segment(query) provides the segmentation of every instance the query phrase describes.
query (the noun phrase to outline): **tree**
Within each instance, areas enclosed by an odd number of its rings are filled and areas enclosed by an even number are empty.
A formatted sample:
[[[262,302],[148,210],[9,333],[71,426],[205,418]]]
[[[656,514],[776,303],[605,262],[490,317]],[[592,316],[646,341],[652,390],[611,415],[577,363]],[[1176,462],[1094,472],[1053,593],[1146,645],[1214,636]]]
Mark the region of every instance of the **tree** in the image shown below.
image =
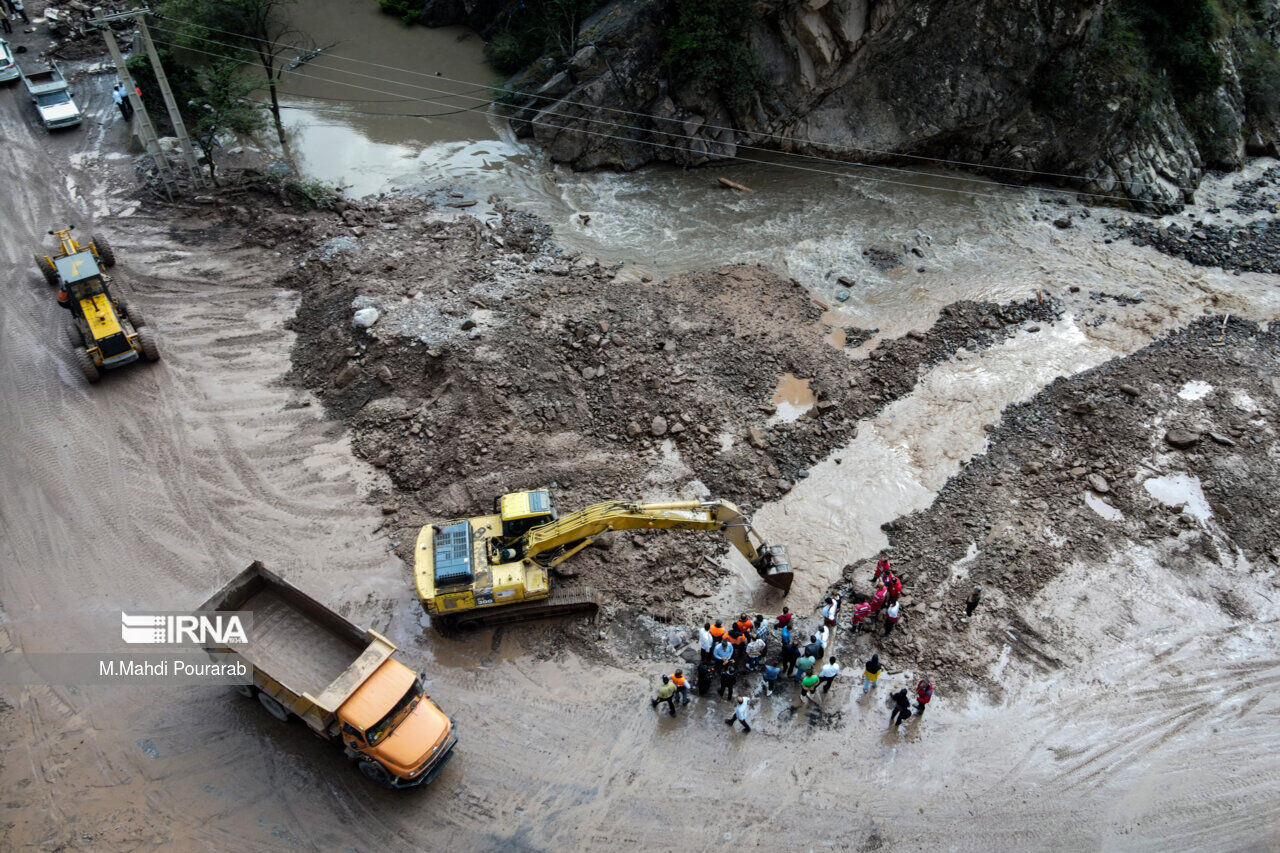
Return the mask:
[[[258,82],[244,77],[241,71],[243,64],[232,60],[216,60],[203,68],[199,75],[201,85],[199,94],[190,101],[184,115],[189,115],[193,122],[194,140],[205,157],[211,180],[217,185],[215,154],[219,135],[229,132],[243,135],[252,134],[261,128],[264,117],[256,101],[247,96],[260,87]]]
[[[221,58],[243,62],[251,57],[261,68],[269,95],[269,107],[280,143],[287,150],[287,143],[280,112],[278,84],[282,74],[289,70],[287,57],[305,54],[314,47],[314,40],[291,24],[285,7],[295,5],[298,0],[165,0],[162,9],[167,21],[176,32],[179,43],[194,50],[217,54]]]

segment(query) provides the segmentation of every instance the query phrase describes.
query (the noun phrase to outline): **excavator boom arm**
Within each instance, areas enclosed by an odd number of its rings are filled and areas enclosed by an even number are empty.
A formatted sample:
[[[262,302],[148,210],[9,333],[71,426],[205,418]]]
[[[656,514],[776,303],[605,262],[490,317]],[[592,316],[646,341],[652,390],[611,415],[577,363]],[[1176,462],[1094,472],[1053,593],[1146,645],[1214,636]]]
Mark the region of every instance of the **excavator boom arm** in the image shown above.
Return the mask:
[[[523,551],[526,558],[553,565],[570,556],[596,536],[614,530],[655,529],[721,531],[735,548],[749,561],[765,581],[784,590],[789,589],[792,575],[784,547],[767,545],[736,506],[726,501],[709,500],[656,503],[616,502],[598,503],[531,530],[524,536]]]

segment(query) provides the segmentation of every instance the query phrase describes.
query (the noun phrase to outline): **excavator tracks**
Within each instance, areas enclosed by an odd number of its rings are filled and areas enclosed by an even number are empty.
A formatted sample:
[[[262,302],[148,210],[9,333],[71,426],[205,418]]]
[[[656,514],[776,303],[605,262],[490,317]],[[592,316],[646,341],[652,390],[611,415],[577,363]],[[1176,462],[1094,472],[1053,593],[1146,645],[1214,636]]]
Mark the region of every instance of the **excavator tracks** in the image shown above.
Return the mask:
[[[545,619],[576,615],[586,615],[594,619],[599,609],[599,601],[589,588],[574,590],[556,590],[544,600],[484,610],[480,610],[436,618],[436,623],[443,633],[462,633],[476,630]]]

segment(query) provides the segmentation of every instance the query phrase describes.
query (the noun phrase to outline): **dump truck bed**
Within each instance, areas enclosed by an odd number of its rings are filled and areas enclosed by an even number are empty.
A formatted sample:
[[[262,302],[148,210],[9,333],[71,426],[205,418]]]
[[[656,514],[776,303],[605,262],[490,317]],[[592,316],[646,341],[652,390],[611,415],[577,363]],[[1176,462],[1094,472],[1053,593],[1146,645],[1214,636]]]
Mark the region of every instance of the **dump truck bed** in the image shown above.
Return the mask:
[[[299,693],[308,693],[318,696],[350,666],[368,644],[363,637],[353,638],[342,632],[335,631],[299,608],[276,588],[265,587],[247,600],[238,608],[253,612],[253,630],[252,647],[248,656],[256,666]]]
[[[361,629],[255,562],[202,605],[201,610],[249,611],[253,614],[248,647],[237,652],[255,668],[255,683],[305,718],[314,711],[319,724],[325,714],[330,714],[395,650],[395,646],[374,632]],[[292,695],[282,700],[280,688]]]

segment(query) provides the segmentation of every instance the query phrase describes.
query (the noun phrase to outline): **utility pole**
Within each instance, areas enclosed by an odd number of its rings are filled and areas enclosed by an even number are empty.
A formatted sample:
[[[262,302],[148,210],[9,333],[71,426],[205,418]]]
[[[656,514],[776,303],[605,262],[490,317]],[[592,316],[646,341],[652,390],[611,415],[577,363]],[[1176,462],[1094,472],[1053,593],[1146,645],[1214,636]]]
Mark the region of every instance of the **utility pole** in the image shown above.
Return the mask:
[[[204,188],[208,184],[199,166],[198,159],[161,64],[145,21],[146,9],[97,17],[92,22],[101,29],[122,81],[128,90],[131,105],[140,117],[139,132],[145,146],[154,159],[170,195],[177,190],[176,180],[163,153],[160,149],[154,127],[142,104],[117,44],[113,33],[108,25],[111,21],[127,18],[135,19],[177,138],[195,186]]]
[[[197,187],[206,187],[206,182],[203,173],[200,169],[198,159],[164,72],[145,20],[146,11],[137,11],[136,15],[140,33],[152,66],[155,71],[159,87],[170,117],[172,126],[179,141],[193,181]]]
[[[137,130],[146,151],[152,156],[168,197],[172,201],[178,190],[176,181],[166,157],[160,148],[157,135],[119,48],[113,32],[107,23],[118,17],[129,17],[129,14],[96,18],[93,22],[103,31],[105,42],[118,72],[119,77],[127,92],[127,96],[133,109]]]

